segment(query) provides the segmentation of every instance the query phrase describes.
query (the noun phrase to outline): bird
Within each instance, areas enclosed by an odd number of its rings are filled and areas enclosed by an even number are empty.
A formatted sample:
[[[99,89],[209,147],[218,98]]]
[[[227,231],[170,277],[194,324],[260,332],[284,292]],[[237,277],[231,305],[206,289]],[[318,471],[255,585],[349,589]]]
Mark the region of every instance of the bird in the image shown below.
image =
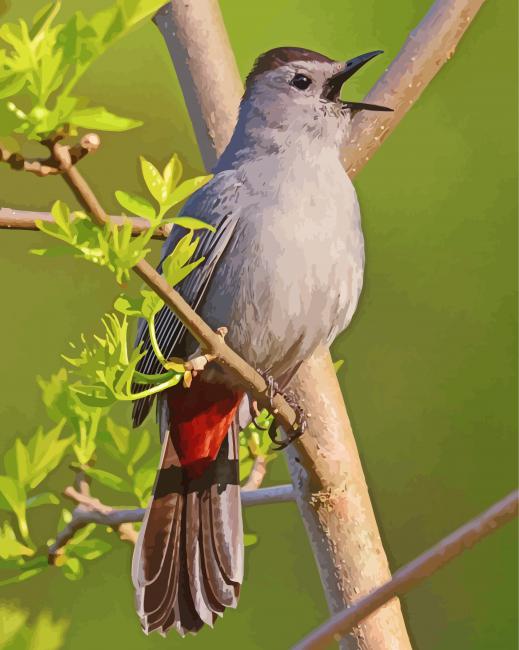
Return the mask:
[[[382,51],[374,51],[342,62],[301,47],[278,47],[258,56],[247,78],[235,130],[213,171],[213,178],[189,198],[180,213],[203,220],[215,228],[202,234],[196,251],[205,261],[177,286],[177,290],[212,328],[227,327],[226,343],[250,364],[272,379],[279,390],[284,390],[302,362],[321,344],[329,345],[350,323],[361,294],[364,266],[364,243],[357,195],[340,162],[339,149],[349,132],[352,116],[360,110],[392,110],[383,106],[340,100],[341,89],[351,76]],[[157,410],[162,443],[160,464],[151,500],[133,553],[132,576],[136,594],[136,607],[144,632],[194,634],[206,624],[212,626],[225,610],[237,606],[244,570],[244,559],[239,477],[239,431],[250,420],[251,404],[244,388],[214,361],[194,378],[190,388],[177,384],[158,399]],[[199,346],[176,316],[165,306],[155,318],[157,345],[165,357],[191,358]],[[146,322],[142,322],[135,342],[145,354],[137,367],[140,372],[153,374],[165,371],[152,350]],[[153,397],[136,401],[133,412],[133,426],[140,426],[152,407]],[[182,235],[181,228],[174,228],[163,246],[162,261],[170,255]]]

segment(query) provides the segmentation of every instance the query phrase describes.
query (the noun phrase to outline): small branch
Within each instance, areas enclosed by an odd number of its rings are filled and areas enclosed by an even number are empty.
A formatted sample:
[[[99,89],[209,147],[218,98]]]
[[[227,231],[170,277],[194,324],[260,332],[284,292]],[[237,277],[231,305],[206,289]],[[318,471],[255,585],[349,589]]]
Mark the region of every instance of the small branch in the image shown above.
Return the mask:
[[[292,650],[322,650],[348,632],[363,619],[393,598],[400,596],[435,573],[450,561],[515,518],[518,513],[519,491],[515,491],[495,504],[490,508],[455,531],[417,558],[394,573],[393,578],[345,610],[336,614],[295,646]]]
[[[241,490],[241,500],[242,506],[247,507],[277,503],[293,502],[295,500],[294,487],[290,484],[255,489],[248,491]]]
[[[265,456],[260,455],[255,458],[252,469],[246,482],[241,488],[242,492],[248,492],[259,489],[266,475],[267,463]]]
[[[37,220],[49,223],[54,223],[54,218],[49,212],[37,212],[18,210],[4,207],[0,209],[0,229],[38,231],[36,224]],[[148,221],[142,218],[110,215],[110,221],[118,225],[122,225],[125,221],[130,220],[132,224],[132,234],[136,236],[144,232],[149,230],[150,225]],[[167,236],[166,227],[156,229],[153,235],[153,239],[165,239]]]
[[[75,482],[75,487],[79,492],[80,495],[86,496],[90,496],[90,481],[86,474],[82,471],[78,471],[76,475]]]
[[[52,156],[46,159],[27,159],[19,153],[14,153],[5,148],[0,145],[0,162],[4,162],[10,166],[13,170],[29,172],[41,177],[63,173],[57,160]],[[80,142],[69,148],[70,162],[73,166],[88,154],[96,152],[100,144],[99,136],[90,133],[83,136]]]
[[[63,547],[69,542],[80,529],[92,523],[117,529],[121,538],[135,543],[137,536],[136,532],[130,524],[141,522],[146,512],[145,508],[123,509],[116,509],[106,505],[92,496],[83,494],[73,487],[67,487],[64,492],[65,496],[75,501],[79,505],[73,511],[71,520],[63,530],[57,534],[56,540],[48,549],[49,563],[53,564],[55,558]],[[290,502],[294,501],[294,494],[292,485],[282,485],[278,486],[246,491],[242,489],[241,500],[243,506],[251,506]]]

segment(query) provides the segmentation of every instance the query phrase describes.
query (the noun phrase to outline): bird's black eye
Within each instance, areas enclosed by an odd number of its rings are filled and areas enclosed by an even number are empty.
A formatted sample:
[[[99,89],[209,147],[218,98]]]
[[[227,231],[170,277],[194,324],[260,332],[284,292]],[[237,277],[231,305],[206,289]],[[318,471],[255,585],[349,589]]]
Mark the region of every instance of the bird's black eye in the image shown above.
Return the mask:
[[[306,76],[302,74],[296,74],[293,78],[290,83],[297,88],[301,90],[305,90],[312,84],[312,80]]]

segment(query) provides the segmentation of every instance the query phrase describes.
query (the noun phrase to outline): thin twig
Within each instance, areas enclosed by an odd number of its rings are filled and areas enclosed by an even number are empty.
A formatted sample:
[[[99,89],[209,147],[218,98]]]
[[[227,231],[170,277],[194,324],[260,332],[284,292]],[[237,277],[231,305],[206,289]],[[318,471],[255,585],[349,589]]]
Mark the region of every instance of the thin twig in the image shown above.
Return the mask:
[[[265,477],[267,469],[267,462],[266,457],[262,455],[257,455],[254,460],[253,466],[245,484],[241,488],[242,492],[247,492],[259,489]]]
[[[12,170],[23,171],[33,173],[39,176],[45,176],[61,174],[63,171],[60,167],[59,163],[52,155],[45,159],[27,159],[22,154],[15,152],[11,152],[7,148],[0,146],[0,162],[4,162],[10,166]],[[73,166],[88,154],[93,153],[98,149],[100,142],[99,136],[89,133],[82,137],[81,141],[69,148],[70,161]]]
[[[495,504],[477,517],[462,526],[417,558],[394,573],[392,579],[345,610],[336,614],[292,648],[295,650],[321,650],[347,633],[362,620],[393,598],[404,594],[412,588],[436,572],[454,558],[506,524],[517,516],[519,501],[519,491],[515,491]]]
[[[82,494],[73,487],[67,487],[64,492],[65,496],[75,501],[78,505],[72,513],[72,519],[63,530],[59,532],[54,543],[48,548],[49,562],[53,563],[54,559],[79,530],[92,523],[118,529],[120,535],[123,528],[123,534],[128,534],[128,529],[122,527],[126,525],[141,522],[146,512],[145,508],[119,509],[113,508],[104,504],[96,498]],[[276,503],[292,502],[294,498],[293,485],[281,485],[249,491],[242,491],[241,497],[242,505],[246,507]]]
[[[40,221],[48,223],[54,223],[54,218],[49,212],[36,212],[20,210],[16,210],[8,208],[0,208],[0,229],[39,231],[35,221]],[[136,236],[148,230],[150,226],[149,222],[145,219],[138,217],[131,217],[110,215],[110,221],[118,225],[122,225],[125,221],[130,220],[132,224],[132,234]],[[162,240],[168,236],[167,227],[160,227],[153,233],[153,238]]]

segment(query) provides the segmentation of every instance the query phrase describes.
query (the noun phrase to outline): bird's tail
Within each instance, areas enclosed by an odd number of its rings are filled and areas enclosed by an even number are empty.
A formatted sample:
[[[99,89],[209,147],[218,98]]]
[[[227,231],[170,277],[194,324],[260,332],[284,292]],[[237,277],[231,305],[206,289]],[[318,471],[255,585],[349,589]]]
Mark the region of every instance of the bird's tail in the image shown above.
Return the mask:
[[[132,578],[136,591],[137,611],[146,634],[156,630],[164,634],[173,627],[181,634],[197,632],[205,623],[212,626],[217,616],[221,616],[227,607],[236,607],[243,574],[243,541],[238,462],[238,425],[235,417],[240,395],[223,401],[220,394],[207,397],[207,388],[201,383],[186,391],[180,388],[169,398],[170,426],[164,437],[160,467],[152,500],[145,517],[134,552]],[[193,431],[184,429],[188,424],[199,430],[203,423],[205,430],[205,440],[211,441],[216,453],[209,451],[205,458],[192,450]],[[196,418],[185,404],[187,395],[199,404]],[[227,434],[222,442],[220,433],[222,425],[226,427]],[[215,425],[215,403],[219,416]]]

